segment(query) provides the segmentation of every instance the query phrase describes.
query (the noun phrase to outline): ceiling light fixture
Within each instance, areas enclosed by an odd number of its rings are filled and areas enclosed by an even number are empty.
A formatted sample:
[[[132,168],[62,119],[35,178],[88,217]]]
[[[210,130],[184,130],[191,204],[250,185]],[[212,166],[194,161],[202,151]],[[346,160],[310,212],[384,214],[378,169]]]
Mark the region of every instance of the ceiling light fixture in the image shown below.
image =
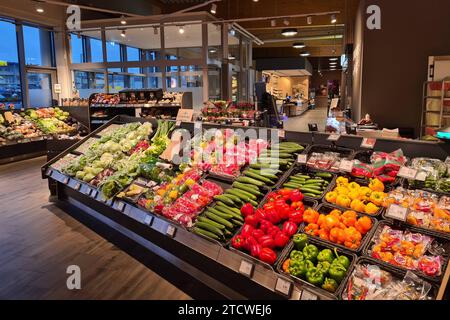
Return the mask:
[[[313,23],[313,19],[312,16],[308,16],[307,19],[307,24],[310,25]]]
[[[305,57],[311,56],[310,55],[310,53],[306,51],[305,51],[301,53],[300,56]]]
[[[159,30],[158,32],[158,27],[153,27],[154,31],[154,35],[158,35],[158,34]]]
[[[333,57],[328,60],[332,61],[336,61],[339,59],[337,57]]]
[[[123,14],[121,17],[121,21],[119,22],[123,25],[126,25],[127,23],[126,19],[125,21],[125,17]]]
[[[212,14],[216,14],[217,10],[217,4],[213,3],[211,6],[211,10],[210,11]]]
[[[306,47],[305,43],[301,42],[302,43],[294,43],[293,46],[295,49],[302,49]]]
[[[271,22],[271,27],[276,27],[276,20],[271,20],[271,21],[270,24]]]
[[[229,55],[228,59],[230,60],[234,60],[237,58],[235,56],[231,55]]]
[[[37,1],[36,1],[37,3],[35,7],[36,12],[40,13],[44,13],[44,9],[41,5],[39,0],[39,2]]]
[[[283,29],[281,33],[283,36],[288,37],[297,35],[298,33],[297,29],[293,28],[286,28],[288,29]]]
[[[251,0],[256,3],[257,2],[259,2],[259,0]]]
[[[236,34],[236,32],[232,27],[229,32],[231,36],[235,36]]]
[[[209,53],[216,53],[217,51],[218,50],[214,48],[210,48],[212,49],[209,49]]]
[[[331,17],[331,22],[332,24],[336,24],[337,23],[337,19],[336,14],[332,14]]]
[[[126,31],[124,30],[122,30],[121,35],[120,33],[121,37],[125,38],[126,36]]]
[[[179,26],[179,30],[178,30],[180,34],[184,34],[185,32],[185,30],[183,26]]]

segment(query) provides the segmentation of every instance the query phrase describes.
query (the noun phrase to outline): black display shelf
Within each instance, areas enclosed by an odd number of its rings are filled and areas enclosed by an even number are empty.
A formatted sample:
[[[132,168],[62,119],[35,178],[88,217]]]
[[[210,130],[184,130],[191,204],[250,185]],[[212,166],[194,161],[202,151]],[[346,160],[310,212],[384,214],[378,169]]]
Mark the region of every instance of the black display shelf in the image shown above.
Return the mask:
[[[244,256],[217,243],[201,237],[178,225],[129,203],[104,199],[99,191],[91,186],[69,177],[52,168],[51,165],[67,154],[72,153],[89,138],[97,136],[98,133],[112,124],[122,124],[132,122],[150,122],[156,127],[156,120],[119,115],[97,129],[81,141],[76,143],[42,167],[42,177],[55,182],[57,203],[75,208],[68,214],[76,214],[78,220],[92,219],[100,226],[106,226],[123,237],[122,241],[134,243],[144,249],[141,255],[148,253],[153,256],[153,261],[144,263],[152,269],[164,264],[175,270],[163,276],[174,284],[183,276],[193,282],[191,287],[208,288],[203,294],[193,294],[195,298],[262,299],[322,300],[330,299],[330,295],[322,295],[311,290],[274,270],[250,260]],[[444,159],[448,156],[449,146],[442,143],[426,144],[411,142],[403,142],[395,141],[383,141],[383,147],[393,150],[404,147],[406,156],[410,157],[426,152],[433,155],[437,158]],[[327,144],[323,134],[291,132],[284,132],[288,140],[304,144],[310,144],[321,139],[321,144]],[[361,145],[362,137],[343,137],[335,144],[344,147]],[[183,122],[177,126],[193,132],[196,124]],[[231,126],[203,125],[203,129],[214,128],[236,128]],[[269,136],[276,136],[278,129],[267,129]],[[133,255],[126,245],[119,245],[123,250]],[[346,143],[347,138],[351,140],[348,146]],[[257,130],[259,135],[258,128],[244,128]]]

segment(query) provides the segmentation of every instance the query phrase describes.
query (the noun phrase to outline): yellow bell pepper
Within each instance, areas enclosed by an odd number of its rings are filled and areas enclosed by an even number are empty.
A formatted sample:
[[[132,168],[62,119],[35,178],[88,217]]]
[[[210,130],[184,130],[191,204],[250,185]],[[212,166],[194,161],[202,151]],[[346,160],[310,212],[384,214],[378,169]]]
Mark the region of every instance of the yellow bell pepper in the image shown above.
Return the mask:
[[[361,186],[357,183],[355,182],[353,182],[348,185],[348,189],[351,191],[359,190],[359,189]]]
[[[370,188],[366,187],[361,187],[359,190],[360,199],[363,200],[368,200],[370,197],[372,193],[372,190]]]
[[[370,179],[369,188],[373,191],[384,192],[385,188],[384,184],[378,179],[376,178],[374,179]]]
[[[377,213],[379,211],[379,207],[372,203],[370,203],[366,205],[365,209],[365,213],[373,215]]]
[[[358,199],[356,199],[352,201],[350,207],[352,210],[360,212],[365,212],[366,208],[365,204],[360,200]]]
[[[372,193],[369,200],[375,205],[377,206],[381,206],[384,200],[385,196],[384,192],[380,192],[376,191]]]
[[[326,194],[325,198],[327,202],[335,204],[338,196],[339,195],[335,192],[330,192]]]
[[[352,200],[359,199],[359,191],[357,190],[352,190],[348,195],[351,199]]]
[[[350,208],[351,203],[352,201],[348,196],[344,195],[339,195],[336,200],[336,204],[339,206],[346,208]]]
[[[337,186],[344,186],[344,187],[348,185],[349,183],[349,182],[348,178],[342,177],[343,176],[336,178],[336,182]]]
[[[340,195],[348,195],[350,191],[347,187],[341,186],[337,187],[336,187],[334,191],[338,193]]]

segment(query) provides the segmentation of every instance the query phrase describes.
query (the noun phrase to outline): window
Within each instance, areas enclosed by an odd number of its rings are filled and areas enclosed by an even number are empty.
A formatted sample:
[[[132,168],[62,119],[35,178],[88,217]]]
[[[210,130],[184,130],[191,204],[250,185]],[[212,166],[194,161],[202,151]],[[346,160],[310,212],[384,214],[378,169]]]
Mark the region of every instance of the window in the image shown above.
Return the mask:
[[[85,61],[83,51],[83,42],[82,37],[74,34],[70,34],[70,40],[72,55],[72,63],[82,63]]]
[[[18,58],[16,28],[14,24],[6,21],[0,21],[0,97],[0,104],[8,104],[13,103],[15,107],[20,109],[22,106],[22,93],[20,77],[20,72]]]
[[[127,61],[140,61],[140,50],[137,48],[127,46],[126,48],[127,56]]]
[[[145,78],[141,76],[129,76],[129,81],[130,83],[129,88],[132,89],[142,89],[144,88],[144,84]]]
[[[91,62],[95,63],[96,62],[103,62],[103,55],[102,44],[101,40],[93,38],[88,38],[90,47],[91,54],[90,61]]]
[[[109,92],[112,93],[116,93],[126,88],[125,83],[125,75],[121,74],[114,73],[110,73],[108,74]],[[111,69],[108,69],[108,71],[111,71]]]
[[[89,98],[91,94],[101,92],[105,90],[105,81],[103,72],[92,72],[78,71],[74,71],[75,86],[79,93],[81,98]]]
[[[25,64],[29,66],[35,66],[50,67],[54,66],[53,62],[52,41],[52,32],[42,29],[25,25],[23,28],[23,32],[25,52]]]
[[[120,44],[112,41],[108,41],[107,43],[106,41],[107,60],[109,62],[119,62],[121,61]]]

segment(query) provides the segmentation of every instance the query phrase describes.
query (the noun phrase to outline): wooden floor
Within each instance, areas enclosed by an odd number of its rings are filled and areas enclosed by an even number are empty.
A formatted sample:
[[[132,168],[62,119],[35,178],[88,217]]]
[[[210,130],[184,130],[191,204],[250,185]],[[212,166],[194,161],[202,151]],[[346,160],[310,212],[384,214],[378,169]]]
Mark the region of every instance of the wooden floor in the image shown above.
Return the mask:
[[[48,201],[48,192],[47,181],[41,179],[40,168],[46,158],[40,158],[0,166],[0,299],[191,299],[186,294],[113,245]],[[81,291],[69,291],[66,286],[66,268],[70,265],[78,265],[81,269]]]

